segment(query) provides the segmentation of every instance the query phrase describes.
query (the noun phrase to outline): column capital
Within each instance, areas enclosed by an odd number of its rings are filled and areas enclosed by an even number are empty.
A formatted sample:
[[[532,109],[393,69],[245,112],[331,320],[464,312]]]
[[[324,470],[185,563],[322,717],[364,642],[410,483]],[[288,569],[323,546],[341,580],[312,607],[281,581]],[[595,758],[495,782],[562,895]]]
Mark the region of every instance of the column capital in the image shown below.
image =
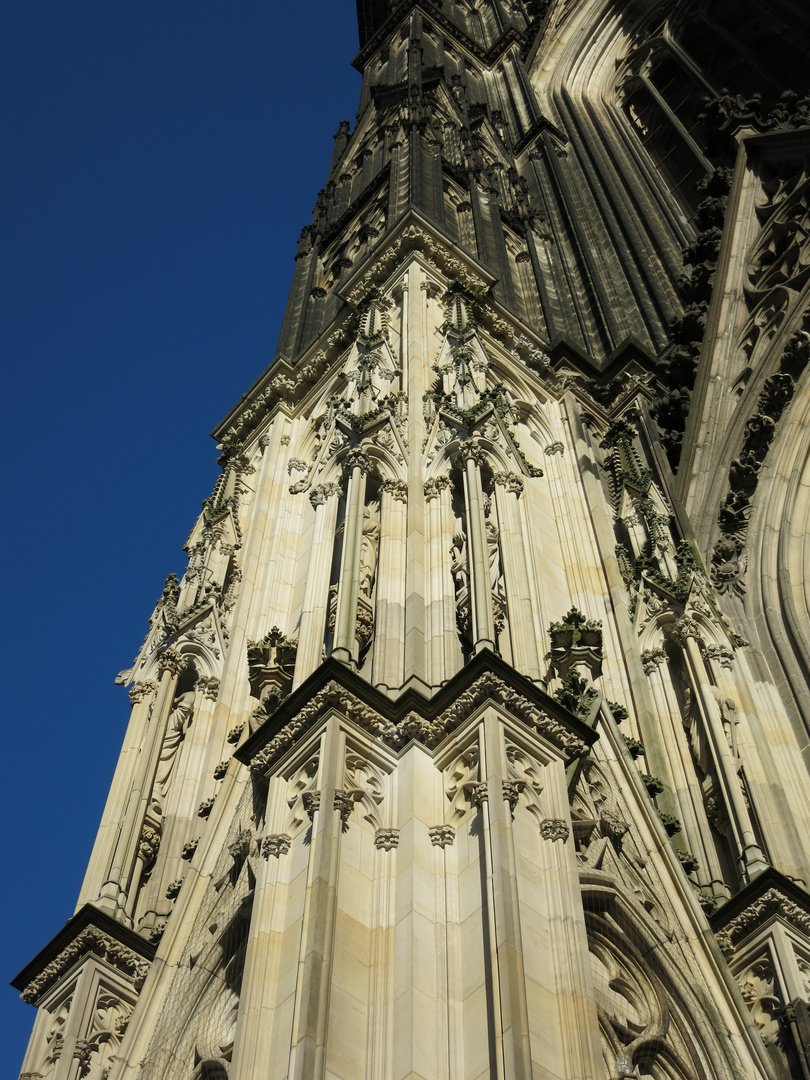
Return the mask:
[[[134,706],[155,693],[157,688],[156,683],[152,680],[144,680],[133,684],[130,688],[128,692],[130,703]]]
[[[339,497],[342,493],[342,484],[335,482],[328,482],[316,486],[310,491],[309,498],[313,507],[324,505],[329,498],[335,495]]]
[[[388,493],[395,499],[402,502],[407,502],[407,485],[404,481],[391,479],[384,479],[380,485],[382,490]]]
[[[172,646],[168,646],[163,652],[158,659],[158,668],[161,675],[166,671],[179,676],[185,669],[187,665],[187,661],[177,649]]]
[[[460,444],[456,455],[456,459],[464,463],[471,460],[479,466],[485,463],[486,459],[486,453],[483,447],[478,442],[471,439],[467,439]]]
[[[440,476],[426,481],[423,489],[425,497],[428,500],[439,498],[442,490],[450,487],[452,482],[448,476]]]
[[[518,474],[510,472],[500,472],[493,474],[492,481],[495,486],[503,487],[508,491],[519,497],[523,493],[524,487],[524,483],[522,478]]]
[[[345,471],[350,471],[358,467],[362,472],[367,474],[373,471],[373,464],[372,460],[366,451],[361,447],[355,447],[346,454],[343,464]]]

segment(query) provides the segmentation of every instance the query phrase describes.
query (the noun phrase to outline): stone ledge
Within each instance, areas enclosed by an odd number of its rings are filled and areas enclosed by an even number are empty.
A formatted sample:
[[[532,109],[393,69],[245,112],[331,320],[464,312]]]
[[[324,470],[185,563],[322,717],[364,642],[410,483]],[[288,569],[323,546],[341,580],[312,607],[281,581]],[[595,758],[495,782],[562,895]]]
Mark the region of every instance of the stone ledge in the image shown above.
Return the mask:
[[[84,955],[95,954],[125,973],[136,983],[141,982],[155,954],[156,946],[89,903],[83,906],[10,983],[19,992],[25,1001],[35,1004],[44,992],[51,986]]]

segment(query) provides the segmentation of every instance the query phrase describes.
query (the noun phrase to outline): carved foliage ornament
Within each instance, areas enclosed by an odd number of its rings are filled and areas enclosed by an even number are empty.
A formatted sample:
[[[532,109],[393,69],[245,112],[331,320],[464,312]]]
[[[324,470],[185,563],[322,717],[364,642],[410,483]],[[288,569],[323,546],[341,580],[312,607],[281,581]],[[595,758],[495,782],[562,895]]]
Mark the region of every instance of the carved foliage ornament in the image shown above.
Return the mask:
[[[89,927],[81,932],[72,943],[44,968],[42,972],[24,988],[21,994],[22,1000],[33,1004],[46,989],[59,979],[64,972],[75,963],[78,958],[86,954],[92,954],[102,958],[130,979],[137,991],[141,988],[151,965],[144,958],[101,931],[93,927]]]
[[[744,552],[751,511],[751,500],[757,487],[761,468],[776,432],[777,424],[795,392],[795,377],[810,358],[810,311],[804,315],[804,328],[791,335],[781,361],[782,370],[767,378],[757,401],[756,411],[745,424],[742,450],[738,458],[732,461],[728,473],[729,490],[719,509],[717,520],[722,534],[715,544],[711,559],[711,578],[719,593],[732,591],[741,596],[745,594],[746,558]]]
[[[330,708],[336,708],[364,729],[398,749],[413,738],[431,747],[436,745],[444,735],[458,727],[471,713],[487,700],[495,700],[549,741],[568,757],[580,756],[586,752],[587,745],[563,725],[510,687],[496,676],[488,673],[482,676],[457,698],[455,702],[436,719],[430,720],[413,711],[397,723],[390,721],[332,680],[305,705],[251,761],[251,771],[261,773],[281,755]]]

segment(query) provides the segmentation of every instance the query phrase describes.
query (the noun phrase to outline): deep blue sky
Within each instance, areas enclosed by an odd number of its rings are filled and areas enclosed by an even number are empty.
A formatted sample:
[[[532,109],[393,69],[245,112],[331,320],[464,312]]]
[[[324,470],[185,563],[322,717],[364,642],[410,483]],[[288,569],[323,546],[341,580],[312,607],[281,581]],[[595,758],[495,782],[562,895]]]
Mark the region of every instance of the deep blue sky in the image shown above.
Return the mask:
[[[3,974],[11,979],[72,914],[129,713],[126,692],[112,681],[133,659],[166,574],[185,567],[182,545],[218,473],[210,430],[272,359],[293,266],[296,239],[325,180],[338,121],[354,118],[360,79],[349,64],[358,44],[353,0],[283,3],[275,0],[11,0],[0,7],[0,340],[5,372],[5,556],[7,604],[3,632],[6,779],[3,788],[5,896]],[[35,1013],[9,988],[0,994],[0,1075],[16,1078]]]

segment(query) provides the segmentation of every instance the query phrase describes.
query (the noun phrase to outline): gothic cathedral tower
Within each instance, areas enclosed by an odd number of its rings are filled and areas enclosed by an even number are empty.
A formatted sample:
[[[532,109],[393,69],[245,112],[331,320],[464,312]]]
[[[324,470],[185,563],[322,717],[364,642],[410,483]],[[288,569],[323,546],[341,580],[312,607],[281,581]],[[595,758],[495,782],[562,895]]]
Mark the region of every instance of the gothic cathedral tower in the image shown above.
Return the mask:
[[[610,1080],[810,1077],[810,691],[810,307],[810,98],[810,15],[787,0],[358,0],[362,89],[356,125],[339,125],[327,181],[301,239],[276,358],[216,429],[222,472],[187,542],[188,570],[167,580],[128,683],[132,716],[75,915],[14,981],[38,1012],[21,1076],[30,1080]]]

